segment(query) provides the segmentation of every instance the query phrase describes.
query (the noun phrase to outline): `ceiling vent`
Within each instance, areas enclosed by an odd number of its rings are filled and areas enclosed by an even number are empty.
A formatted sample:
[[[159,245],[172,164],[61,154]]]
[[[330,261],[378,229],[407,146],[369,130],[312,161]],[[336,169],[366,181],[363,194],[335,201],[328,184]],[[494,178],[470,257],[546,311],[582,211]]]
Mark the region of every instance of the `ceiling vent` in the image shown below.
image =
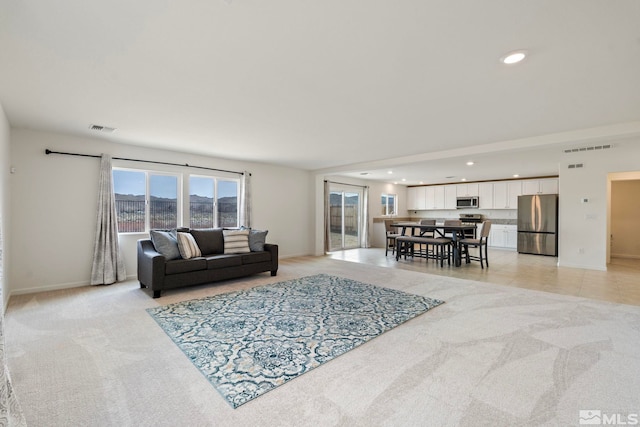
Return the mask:
[[[112,133],[117,129],[115,128],[98,125],[92,124],[90,126],[89,124],[89,129],[93,131],[97,131],[107,133]]]
[[[582,152],[586,152],[599,150],[603,150],[613,148],[613,144],[602,144],[604,145],[599,145],[583,147],[567,149],[564,150],[564,153],[567,154]]]
[[[581,163],[577,163],[579,164],[570,164],[568,165],[568,169],[583,168],[583,164]]]

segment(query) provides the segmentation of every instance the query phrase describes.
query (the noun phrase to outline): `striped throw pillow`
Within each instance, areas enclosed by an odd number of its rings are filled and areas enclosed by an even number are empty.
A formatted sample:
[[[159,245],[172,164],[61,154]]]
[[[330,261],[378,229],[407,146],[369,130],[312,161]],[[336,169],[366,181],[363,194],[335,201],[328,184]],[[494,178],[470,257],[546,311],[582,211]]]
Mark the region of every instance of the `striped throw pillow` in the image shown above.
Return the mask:
[[[181,232],[177,232],[177,238],[179,251],[183,259],[188,259],[202,256],[201,252],[193,236],[189,233]]]
[[[245,230],[223,230],[224,242],[224,254],[246,253],[250,253],[249,240],[249,229]]]

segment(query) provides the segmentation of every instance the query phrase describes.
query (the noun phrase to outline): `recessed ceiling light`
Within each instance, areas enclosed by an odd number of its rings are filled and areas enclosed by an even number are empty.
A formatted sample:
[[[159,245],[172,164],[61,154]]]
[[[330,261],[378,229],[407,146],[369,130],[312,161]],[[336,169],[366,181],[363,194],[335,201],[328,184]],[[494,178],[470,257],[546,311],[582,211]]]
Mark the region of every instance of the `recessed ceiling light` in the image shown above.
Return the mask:
[[[466,178],[462,178],[461,181],[466,181]]]
[[[419,184],[424,184],[424,182],[422,181],[420,181]]]
[[[514,174],[513,177],[515,178],[519,177],[519,174]]]
[[[404,178],[401,179],[403,180],[401,181],[406,182],[406,179]]]
[[[518,63],[525,59],[527,52],[523,50],[519,50],[517,51],[513,51],[508,53],[502,57],[500,59],[501,62],[505,64],[510,65]]]
[[[470,166],[474,165],[474,162],[473,161],[469,161],[465,164],[468,166]]]
[[[399,182],[394,182],[395,185],[399,184],[397,183]]]
[[[390,174],[393,174],[393,171],[390,170],[386,173]]]

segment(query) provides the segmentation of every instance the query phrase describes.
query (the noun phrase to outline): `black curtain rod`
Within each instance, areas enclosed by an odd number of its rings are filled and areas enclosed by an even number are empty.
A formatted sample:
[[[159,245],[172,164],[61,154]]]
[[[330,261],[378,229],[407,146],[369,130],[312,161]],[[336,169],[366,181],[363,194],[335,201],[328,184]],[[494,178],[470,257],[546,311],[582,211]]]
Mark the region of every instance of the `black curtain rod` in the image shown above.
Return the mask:
[[[327,180],[323,181],[326,182],[334,184],[344,185],[357,187],[364,188],[369,188],[369,186],[365,186],[353,184],[344,183]]]
[[[138,162],[158,164],[176,166],[186,167],[200,169],[222,172],[244,175],[244,172],[233,171],[213,168],[191,165],[186,163],[182,164],[166,162],[144,160],[118,157],[111,158],[115,160],[120,160]],[[53,151],[49,149],[45,149],[45,154],[56,154],[76,156],[84,157],[101,158],[99,155],[95,155],[76,153]],[[251,176],[250,172],[248,176]]]

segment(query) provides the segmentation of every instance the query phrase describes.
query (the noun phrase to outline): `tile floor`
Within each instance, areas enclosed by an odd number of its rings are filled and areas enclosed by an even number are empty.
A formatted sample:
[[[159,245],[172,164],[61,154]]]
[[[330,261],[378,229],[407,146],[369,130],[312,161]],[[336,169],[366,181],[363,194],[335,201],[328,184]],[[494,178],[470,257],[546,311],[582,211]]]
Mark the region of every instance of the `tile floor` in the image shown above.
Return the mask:
[[[458,268],[446,265],[442,268],[432,260],[419,258],[396,261],[390,252],[385,258],[384,249],[378,248],[339,251],[328,254],[330,258],[393,268],[398,268],[434,274],[524,288],[613,302],[640,306],[640,259],[612,259],[606,272],[557,266],[557,258],[551,257],[521,254],[511,250],[489,249],[490,268],[481,269],[479,262],[464,264]]]

